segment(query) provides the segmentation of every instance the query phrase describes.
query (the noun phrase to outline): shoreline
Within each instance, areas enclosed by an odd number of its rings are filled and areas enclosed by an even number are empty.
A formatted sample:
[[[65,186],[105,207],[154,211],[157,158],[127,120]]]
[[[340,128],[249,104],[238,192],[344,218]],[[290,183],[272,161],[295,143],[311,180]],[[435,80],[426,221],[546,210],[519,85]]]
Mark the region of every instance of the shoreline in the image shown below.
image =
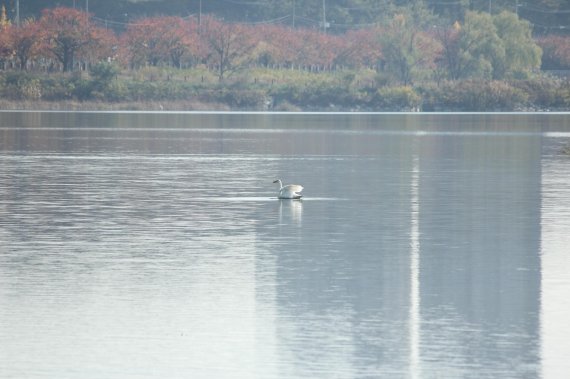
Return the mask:
[[[129,113],[133,112],[148,113],[206,113],[283,114],[391,114],[404,114],[410,115],[417,114],[432,115],[443,114],[486,114],[501,115],[526,114],[530,115],[553,114],[570,114],[570,109],[530,109],[512,110],[472,111],[442,110],[433,111],[411,110],[387,110],[359,109],[355,110],[338,108],[315,109],[313,108],[288,110],[272,109],[240,108],[233,108],[225,104],[213,103],[203,103],[188,101],[171,101],[159,102],[155,101],[141,102],[121,102],[79,101],[32,101],[28,100],[18,101],[4,100],[0,99],[0,112],[72,112]]]

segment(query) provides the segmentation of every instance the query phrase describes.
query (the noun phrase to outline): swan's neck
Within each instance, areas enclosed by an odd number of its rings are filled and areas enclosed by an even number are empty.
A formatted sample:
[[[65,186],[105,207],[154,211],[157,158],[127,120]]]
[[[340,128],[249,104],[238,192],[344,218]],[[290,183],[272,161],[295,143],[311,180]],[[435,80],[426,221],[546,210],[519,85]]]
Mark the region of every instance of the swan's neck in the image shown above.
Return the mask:
[[[279,180],[277,182],[279,186],[279,188],[282,188],[283,187],[282,182],[283,181]]]

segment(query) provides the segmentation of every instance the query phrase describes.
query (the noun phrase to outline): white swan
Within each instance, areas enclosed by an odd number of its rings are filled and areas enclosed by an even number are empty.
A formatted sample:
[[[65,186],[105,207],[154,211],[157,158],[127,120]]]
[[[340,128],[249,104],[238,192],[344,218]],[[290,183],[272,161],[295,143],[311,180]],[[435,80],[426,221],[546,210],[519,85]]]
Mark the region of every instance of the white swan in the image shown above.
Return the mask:
[[[303,196],[299,193],[303,190],[303,187],[299,185],[294,184],[283,186],[282,182],[279,178],[272,183],[278,183],[280,188],[279,191],[278,198],[281,199],[299,199]]]

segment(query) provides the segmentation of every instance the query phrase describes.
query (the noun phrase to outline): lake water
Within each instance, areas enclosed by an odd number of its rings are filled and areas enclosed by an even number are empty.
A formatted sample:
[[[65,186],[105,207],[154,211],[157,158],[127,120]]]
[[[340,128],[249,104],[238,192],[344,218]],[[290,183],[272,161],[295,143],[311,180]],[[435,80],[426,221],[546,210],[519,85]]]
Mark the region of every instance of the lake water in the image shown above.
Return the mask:
[[[0,112],[0,378],[11,378],[451,378],[567,378],[570,368],[570,158],[561,151],[570,141],[570,115],[480,114],[433,115],[90,113]],[[305,186],[303,200],[277,200],[274,179]]]

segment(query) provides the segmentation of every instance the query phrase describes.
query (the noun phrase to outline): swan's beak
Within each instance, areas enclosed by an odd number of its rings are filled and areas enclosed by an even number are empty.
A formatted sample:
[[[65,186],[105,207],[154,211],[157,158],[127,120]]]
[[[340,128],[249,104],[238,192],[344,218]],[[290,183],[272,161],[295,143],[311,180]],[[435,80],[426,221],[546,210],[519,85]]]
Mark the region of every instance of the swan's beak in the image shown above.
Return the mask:
[[[273,183],[277,183],[278,181],[279,180],[275,180],[274,182],[273,180]]]

